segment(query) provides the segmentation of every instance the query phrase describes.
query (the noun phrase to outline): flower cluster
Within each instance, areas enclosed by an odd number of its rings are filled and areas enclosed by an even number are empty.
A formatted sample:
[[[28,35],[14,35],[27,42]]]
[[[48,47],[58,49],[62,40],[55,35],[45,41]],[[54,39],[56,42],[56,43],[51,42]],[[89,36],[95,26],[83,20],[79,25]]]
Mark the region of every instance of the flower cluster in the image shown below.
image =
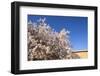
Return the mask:
[[[27,35],[28,39],[28,45],[27,43],[28,47],[28,59],[29,61],[34,60],[47,60],[62,59],[71,59],[72,57],[72,52],[70,43],[69,38],[69,33],[71,32],[64,30],[66,29],[63,29],[59,32],[57,32],[50,27],[49,24],[47,24],[45,20],[46,20],[45,18],[41,19],[41,18],[36,22],[29,21],[28,24],[28,31]]]

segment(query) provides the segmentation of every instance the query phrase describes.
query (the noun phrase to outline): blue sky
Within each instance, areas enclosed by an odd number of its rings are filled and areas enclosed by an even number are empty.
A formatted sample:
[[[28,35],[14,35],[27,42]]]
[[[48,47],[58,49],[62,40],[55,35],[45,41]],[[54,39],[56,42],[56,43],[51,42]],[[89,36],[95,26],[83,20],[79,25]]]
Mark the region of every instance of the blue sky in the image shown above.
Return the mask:
[[[87,41],[88,37],[88,18],[87,17],[83,17],[71,16],[54,16],[40,15],[28,15],[28,22],[30,19],[33,23],[33,21],[36,22],[37,22],[38,19],[46,17],[44,18],[46,18],[46,22],[55,30],[58,32],[62,29],[65,28],[65,29],[70,31],[70,35],[68,36],[70,36],[70,40],[72,45],[72,47],[74,50],[78,50],[87,49],[88,47],[88,42],[87,44],[88,40]]]

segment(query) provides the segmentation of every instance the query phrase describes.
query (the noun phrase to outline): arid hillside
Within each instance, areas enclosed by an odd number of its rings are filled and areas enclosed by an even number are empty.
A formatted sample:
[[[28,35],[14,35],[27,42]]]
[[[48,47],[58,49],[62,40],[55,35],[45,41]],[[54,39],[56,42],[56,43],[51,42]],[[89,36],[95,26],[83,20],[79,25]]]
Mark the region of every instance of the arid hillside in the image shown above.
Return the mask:
[[[80,58],[88,58],[88,51],[80,51],[78,52],[73,52],[72,54],[78,55]]]

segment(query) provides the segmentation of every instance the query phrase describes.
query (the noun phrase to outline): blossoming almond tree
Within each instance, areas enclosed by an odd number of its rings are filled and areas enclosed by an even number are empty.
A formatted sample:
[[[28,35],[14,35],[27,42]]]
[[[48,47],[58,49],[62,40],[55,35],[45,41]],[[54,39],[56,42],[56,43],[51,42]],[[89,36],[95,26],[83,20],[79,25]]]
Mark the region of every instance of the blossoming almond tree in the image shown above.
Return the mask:
[[[59,32],[54,31],[52,28],[53,27],[48,26],[50,25],[45,22],[46,18],[41,18],[36,22],[29,21],[28,24],[28,37],[27,35],[28,39],[27,38],[28,42],[28,59],[29,61],[34,60],[47,60],[62,59],[69,59],[73,58],[71,46],[70,42],[69,37],[70,32],[67,30],[63,29]]]

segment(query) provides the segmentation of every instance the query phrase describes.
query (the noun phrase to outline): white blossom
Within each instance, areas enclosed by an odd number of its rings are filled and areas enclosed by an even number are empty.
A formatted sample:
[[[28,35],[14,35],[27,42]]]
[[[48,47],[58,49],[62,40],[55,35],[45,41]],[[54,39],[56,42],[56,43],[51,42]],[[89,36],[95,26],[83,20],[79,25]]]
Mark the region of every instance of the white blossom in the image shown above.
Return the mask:
[[[27,36],[28,40],[27,38],[28,42],[28,52],[29,50],[28,55],[28,60],[44,60],[59,59],[67,59],[72,58],[71,55],[72,57],[72,52],[71,48],[70,44],[71,45],[69,38],[69,36],[70,32],[64,28],[59,32],[58,32],[52,29],[54,28],[50,27],[50,25],[46,23],[46,18],[41,18],[37,21],[39,22],[32,22],[31,19],[28,23],[28,38]]]

